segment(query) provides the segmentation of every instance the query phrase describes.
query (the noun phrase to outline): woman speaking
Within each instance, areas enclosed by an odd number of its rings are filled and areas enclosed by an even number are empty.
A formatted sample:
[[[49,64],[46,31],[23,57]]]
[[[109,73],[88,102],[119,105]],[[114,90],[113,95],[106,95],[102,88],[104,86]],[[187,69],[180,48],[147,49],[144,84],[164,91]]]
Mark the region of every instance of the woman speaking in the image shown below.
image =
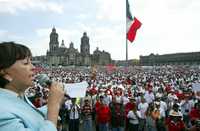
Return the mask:
[[[51,84],[49,93],[47,106],[47,110],[46,114],[43,113],[35,107],[30,105],[23,97],[24,91],[29,87],[33,85],[34,73],[34,67],[31,62],[31,52],[26,46],[12,42],[2,42],[0,45],[0,131],[56,131],[57,120],[61,103],[64,96],[64,92],[60,83],[54,82]]]

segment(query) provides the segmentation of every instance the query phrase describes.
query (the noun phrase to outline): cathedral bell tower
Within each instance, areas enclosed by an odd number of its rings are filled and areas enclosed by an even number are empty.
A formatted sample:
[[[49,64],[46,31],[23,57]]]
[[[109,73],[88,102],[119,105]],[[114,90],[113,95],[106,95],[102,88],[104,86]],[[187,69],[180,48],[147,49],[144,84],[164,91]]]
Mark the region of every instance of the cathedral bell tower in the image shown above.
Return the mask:
[[[49,44],[50,52],[53,52],[59,48],[58,35],[56,32],[56,30],[54,26],[50,35],[50,40]]]
[[[90,48],[89,41],[89,37],[88,37],[86,32],[84,32],[82,37],[81,40],[81,45],[80,50],[81,48],[81,55],[82,53],[85,57],[85,55],[90,55]]]

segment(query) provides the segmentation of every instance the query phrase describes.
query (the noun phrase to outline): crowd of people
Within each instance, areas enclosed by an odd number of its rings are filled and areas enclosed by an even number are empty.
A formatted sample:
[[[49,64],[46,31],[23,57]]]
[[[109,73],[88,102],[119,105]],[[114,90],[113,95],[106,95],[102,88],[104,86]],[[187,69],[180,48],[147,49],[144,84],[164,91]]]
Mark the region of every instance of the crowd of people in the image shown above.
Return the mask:
[[[191,131],[200,131],[200,69],[181,66],[174,66],[140,67],[117,67],[109,69],[105,67],[99,67],[95,66],[95,68],[78,67],[68,68],[63,67],[45,68],[41,68],[37,71],[37,74],[46,74],[54,81],[65,83],[77,83],[83,81],[87,81],[89,85],[86,92],[86,96],[83,98],[71,98],[69,94],[65,94],[64,100],[59,113],[59,118],[57,126],[58,130],[63,131],[79,131],[80,124],[84,131],[110,131],[108,130],[117,131],[182,131],[186,130]],[[36,78],[34,86],[26,90],[26,94],[31,102],[38,108],[48,103],[49,88],[39,84]]]
[[[1,106],[0,110],[0,131],[23,131],[27,130],[32,131],[78,131],[82,130],[91,131],[176,131],[200,131],[200,68],[187,66],[166,66],[144,67],[140,66],[136,67],[117,67],[110,65],[105,67],[101,66],[85,67],[59,67],[49,68],[37,67],[32,64],[31,59],[32,55],[30,49],[24,45],[13,42],[2,42],[0,45],[0,102]],[[88,84],[87,90],[83,90],[84,98],[76,98],[70,96],[70,92],[66,92],[62,83],[78,83],[86,80]],[[36,76],[44,73],[52,80],[40,83]]]

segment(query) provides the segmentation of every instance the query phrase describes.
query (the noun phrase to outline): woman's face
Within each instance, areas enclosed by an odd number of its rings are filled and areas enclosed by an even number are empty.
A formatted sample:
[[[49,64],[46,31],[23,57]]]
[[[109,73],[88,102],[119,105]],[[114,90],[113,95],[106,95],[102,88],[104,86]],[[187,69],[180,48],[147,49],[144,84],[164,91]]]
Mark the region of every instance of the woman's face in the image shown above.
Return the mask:
[[[34,67],[31,62],[31,59],[29,58],[24,58],[26,59],[18,60],[10,67],[5,70],[9,77],[11,77],[12,80],[11,83],[17,86],[21,86],[21,88],[31,86],[33,84],[34,74]]]

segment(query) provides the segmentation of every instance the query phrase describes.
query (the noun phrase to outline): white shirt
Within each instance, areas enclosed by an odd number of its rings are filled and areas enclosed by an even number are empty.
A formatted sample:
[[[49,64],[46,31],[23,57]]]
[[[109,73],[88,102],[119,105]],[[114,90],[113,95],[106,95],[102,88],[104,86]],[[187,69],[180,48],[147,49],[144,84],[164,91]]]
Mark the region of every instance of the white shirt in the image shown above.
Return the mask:
[[[122,97],[120,96],[116,96],[116,101],[119,103],[121,103],[122,99]]]
[[[129,101],[128,97],[124,96],[122,97],[123,105],[126,105]]]
[[[160,107],[159,109],[160,113],[160,117],[163,118],[167,117],[166,116],[164,109]]]
[[[160,101],[160,108],[161,108],[165,111],[167,111],[168,108],[166,102],[162,101]]]
[[[139,124],[139,121],[137,117],[138,116],[139,117],[141,117],[141,115],[139,111],[136,111],[136,114],[131,110],[130,110],[127,115],[127,118],[130,118],[129,122],[132,124]],[[137,116],[135,115],[137,114]]]
[[[188,115],[189,111],[190,112],[192,108],[192,103],[188,101],[187,102],[184,100],[182,100],[180,104],[181,105],[180,108],[181,106],[181,111],[184,115]]]
[[[69,114],[70,119],[79,119],[79,111],[78,111],[80,107],[76,104],[74,105],[70,104],[72,105],[68,106],[68,110],[70,111],[70,116]]]
[[[69,99],[65,101],[65,108],[68,109],[70,108],[70,106],[72,103],[70,99]]]
[[[168,97],[169,101],[172,101],[179,98],[174,94],[170,94],[172,93],[168,94]]]
[[[149,91],[146,91],[144,97],[147,103],[149,103],[153,102],[153,101],[155,98],[153,92],[149,93]]]
[[[112,100],[112,96],[110,95],[108,95],[104,97],[104,100],[108,106],[110,104]]]
[[[141,118],[144,119],[146,118],[146,115],[145,114],[148,107],[148,103],[144,102],[146,103],[140,103],[138,106],[138,110],[139,110],[141,114]]]

